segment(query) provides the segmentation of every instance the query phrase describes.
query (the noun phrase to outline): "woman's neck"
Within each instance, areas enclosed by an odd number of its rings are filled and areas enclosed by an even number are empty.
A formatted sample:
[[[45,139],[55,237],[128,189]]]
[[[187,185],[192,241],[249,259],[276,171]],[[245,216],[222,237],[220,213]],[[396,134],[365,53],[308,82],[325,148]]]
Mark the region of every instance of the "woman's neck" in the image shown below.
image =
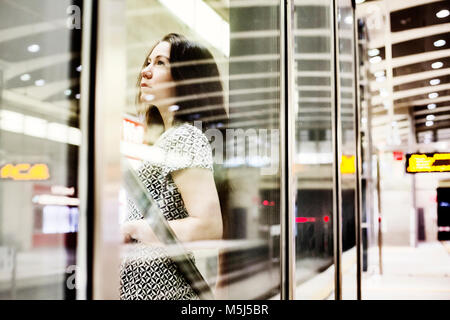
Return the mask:
[[[158,109],[161,115],[164,125],[164,131],[165,131],[172,127],[173,125],[174,116],[172,111],[170,111],[168,107],[164,107],[160,108],[158,106]]]

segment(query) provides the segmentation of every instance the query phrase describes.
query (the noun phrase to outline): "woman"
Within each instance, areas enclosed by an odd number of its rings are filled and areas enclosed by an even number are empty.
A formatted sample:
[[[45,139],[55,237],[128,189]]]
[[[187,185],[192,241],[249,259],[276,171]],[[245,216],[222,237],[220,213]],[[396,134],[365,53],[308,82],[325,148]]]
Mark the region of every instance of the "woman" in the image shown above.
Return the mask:
[[[190,123],[201,114],[190,112],[198,109],[203,116],[210,117],[212,113],[220,119],[226,117],[223,104],[223,93],[218,70],[211,54],[207,49],[179,35],[171,33],[166,36],[152,48],[144,63],[138,80],[139,88],[139,113],[145,115],[148,132],[160,128],[162,132],[154,144],[163,152],[165,161],[161,163],[144,162],[138,171],[138,175],[158,205],[178,239],[182,241],[191,241],[222,238],[223,227],[219,199],[214,180],[211,148],[205,135]],[[124,262],[121,272],[121,299],[194,299],[199,298],[162,247],[155,244],[158,240],[134,203],[128,199],[128,221],[122,225],[121,230],[125,242],[137,241],[137,251]]]

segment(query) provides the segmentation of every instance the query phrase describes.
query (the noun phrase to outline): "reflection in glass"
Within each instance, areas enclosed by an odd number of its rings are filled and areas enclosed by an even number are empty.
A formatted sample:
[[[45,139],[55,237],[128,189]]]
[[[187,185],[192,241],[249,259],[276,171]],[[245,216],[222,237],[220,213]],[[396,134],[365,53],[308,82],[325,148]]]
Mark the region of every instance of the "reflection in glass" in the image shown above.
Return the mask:
[[[229,6],[213,5],[208,1],[197,1],[193,10],[183,10],[183,1],[148,1],[144,5],[136,1],[128,1],[127,15],[128,51],[128,98],[124,117],[121,150],[135,169],[166,218],[178,241],[189,255],[197,270],[208,284],[217,299],[259,299],[272,297],[279,292],[279,191],[280,177],[278,168],[279,128],[278,122],[279,104],[279,26],[277,5],[260,7],[240,2],[231,1]],[[121,221],[123,233],[128,243],[123,246],[123,258],[127,259],[134,249],[141,250],[135,260],[147,260],[152,271],[146,272],[136,264],[122,273],[122,298],[137,299],[195,299],[200,297],[187,282],[192,278],[170,253],[173,246],[158,246],[168,252],[165,260],[146,247],[144,239],[133,233],[133,224],[126,224],[131,212],[138,213],[127,198],[130,192],[125,187],[121,193]],[[189,54],[189,50],[180,50],[178,56],[173,43],[167,48],[153,45],[169,33],[182,34],[188,41],[201,45],[212,53],[212,57],[201,57]],[[178,228],[190,218],[194,218],[200,212],[204,212],[208,222],[186,237]],[[164,275],[170,274],[164,281],[171,287],[162,287],[148,278],[158,273],[165,262]],[[212,61],[218,64],[218,74],[197,72],[204,65],[212,65]],[[139,291],[126,286],[133,281],[148,283],[147,289]],[[207,205],[214,190],[220,206],[217,224],[217,205]],[[150,107],[142,109],[135,102],[136,95]],[[204,173],[215,186],[206,187],[202,181]],[[171,114],[178,124],[170,129],[167,123]],[[163,159],[149,166],[148,157]],[[139,88],[135,87],[135,76],[140,73]],[[161,171],[164,179],[157,179],[156,167]],[[206,91],[198,91],[198,87],[211,87]],[[180,212],[179,219],[168,219]],[[190,175],[195,168],[200,176]],[[165,80],[155,84],[155,77]],[[133,239],[142,240],[137,243],[129,242]],[[220,226],[216,233],[213,226]],[[215,87],[210,83],[222,83]]]
[[[356,299],[356,248],[355,209],[356,171],[356,150],[355,115],[354,50],[353,12],[351,1],[343,0],[339,0],[337,9],[338,15],[338,32],[340,89],[341,143],[342,157],[340,171],[341,186],[342,212],[341,235],[342,233],[342,255],[341,259],[342,281],[342,299]]]
[[[23,2],[5,1],[0,2],[0,27],[2,36],[0,40],[0,256],[0,299],[75,299],[75,290],[77,237],[79,217],[78,182],[78,155],[81,136],[79,121],[80,70],[81,30],[80,20],[82,1],[60,1],[44,0]]]
[[[294,19],[295,53],[295,106],[297,110],[296,119],[295,178],[297,191],[296,206],[296,272],[297,282],[296,299],[326,299],[331,296],[334,286],[333,241],[333,181],[332,164],[333,158],[332,135],[332,109],[334,105],[333,92],[334,88],[333,53],[333,42],[331,22],[332,10],[331,1],[312,5],[301,5],[296,3]]]

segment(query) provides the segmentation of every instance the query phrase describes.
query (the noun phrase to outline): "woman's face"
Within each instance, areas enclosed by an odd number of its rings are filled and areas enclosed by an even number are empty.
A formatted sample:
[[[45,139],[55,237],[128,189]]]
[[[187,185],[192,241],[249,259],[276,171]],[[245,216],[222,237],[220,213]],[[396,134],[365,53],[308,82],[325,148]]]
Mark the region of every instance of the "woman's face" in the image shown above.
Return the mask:
[[[140,99],[142,103],[147,103],[161,107],[169,106],[173,104],[175,96],[175,84],[172,78],[170,68],[170,50],[171,44],[167,42],[163,41],[157,44],[149,56],[146,67],[141,72],[142,77],[140,84]]]

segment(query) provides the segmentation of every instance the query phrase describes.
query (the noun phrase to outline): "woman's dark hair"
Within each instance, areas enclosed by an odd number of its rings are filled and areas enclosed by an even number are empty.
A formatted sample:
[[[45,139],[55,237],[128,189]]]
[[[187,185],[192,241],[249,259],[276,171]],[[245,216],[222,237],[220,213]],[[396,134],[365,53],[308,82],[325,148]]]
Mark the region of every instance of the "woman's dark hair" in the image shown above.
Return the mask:
[[[178,123],[199,121],[203,121],[204,128],[225,127],[228,119],[225,109],[224,102],[223,89],[218,68],[213,56],[209,50],[203,46],[187,39],[183,36],[175,33],[170,33],[163,37],[158,43],[164,41],[171,44],[170,53],[170,67],[171,75],[176,84],[175,91],[176,104],[180,108],[174,114],[174,122]],[[156,107],[152,107],[146,112],[147,124],[162,123],[162,119]],[[145,60],[142,69],[147,65],[148,58],[155,46],[150,51]],[[137,84],[138,88],[143,75],[139,74]]]

